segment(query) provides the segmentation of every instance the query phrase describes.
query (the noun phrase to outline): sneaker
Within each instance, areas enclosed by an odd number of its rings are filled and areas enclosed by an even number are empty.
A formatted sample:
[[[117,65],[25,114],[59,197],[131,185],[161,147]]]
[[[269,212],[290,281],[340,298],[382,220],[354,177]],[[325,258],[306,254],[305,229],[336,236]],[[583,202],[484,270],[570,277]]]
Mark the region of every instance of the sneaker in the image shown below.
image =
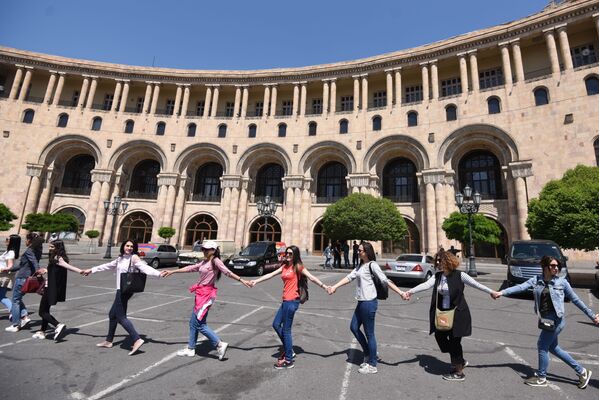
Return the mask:
[[[20,323],[20,327],[21,329],[26,327],[26,326],[31,320],[28,316],[24,316],[26,317],[21,318]]]
[[[186,348],[177,351],[177,356],[181,356],[194,357],[195,355],[195,349],[190,349],[186,347]]]
[[[373,366],[367,363],[364,364],[366,365],[361,366],[358,370],[359,373],[366,374],[375,374],[378,372],[376,367]]]
[[[583,373],[579,375],[579,382],[577,386],[577,387],[581,389],[585,389],[587,386],[589,382],[593,372],[587,369],[584,369]]]
[[[18,332],[20,329],[19,325],[12,325],[6,328],[5,327],[5,331],[10,332]]]
[[[59,341],[62,337],[65,332],[66,325],[63,323],[59,323],[56,328],[54,332],[54,338],[53,336],[54,341]]]
[[[281,359],[283,360],[278,360],[277,363],[274,364],[274,368],[278,370],[285,369],[290,369],[294,368],[294,363],[293,361],[289,361],[285,359]]]
[[[463,369],[467,367],[469,364],[467,360],[464,360],[464,363],[462,367]],[[456,370],[454,365],[452,365],[450,369],[450,372],[455,372],[458,370]]]
[[[41,331],[38,331],[32,335],[32,338],[37,339],[46,339],[46,337],[45,332]]]
[[[228,347],[228,343],[226,342],[222,342],[221,340],[220,346],[217,347],[217,353],[219,360],[222,360],[224,358],[226,351]]]
[[[537,387],[545,387],[547,386],[547,382],[546,377],[542,377],[538,376],[536,374],[531,377],[527,378],[524,382],[526,384],[530,386]]]
[[[282,351],[279,356],[278,359],[279,360],[281,360],[285,358],[285,353],[286,352]],[[292,352],[292,359],[295,359],[296,357],[296,353],[294,352]]]
[[[446,374],[442,376],[443,379],[449,381],[464,381],[465,379],[465,374],[456,372],[451,372],[448,374]]]

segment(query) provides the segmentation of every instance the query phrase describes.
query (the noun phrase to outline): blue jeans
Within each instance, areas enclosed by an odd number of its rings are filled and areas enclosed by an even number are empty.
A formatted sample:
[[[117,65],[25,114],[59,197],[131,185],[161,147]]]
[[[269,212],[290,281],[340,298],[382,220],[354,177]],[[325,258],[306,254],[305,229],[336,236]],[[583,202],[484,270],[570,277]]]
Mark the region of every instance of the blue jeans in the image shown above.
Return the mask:
[[[543,330],[540,331],[540,335],[537,343],[539,367],[537,373],[538,376],[545,377],[546,375],[550,360],[549,353],[554,355],[563,361],[576,371],[577,374],[581,374],[585,369],[573,359],[571,355],[558,346],[558,337],[565,325],[565,320],[554,315],[548,318],[555,320],[556,329],[552,332]]]
[[[213,332],[206,322],[208,314],[208,311],[206,311],[204,317],[199,321],[196,313],[192,310],[191,316],[189,324],[190,328],[188,346],[189,349],[195,349],[198,337],[198,333],[202,333],[206,338],[208,338],[213,347],[217,347],[217,346],[220,341],[219,337]]]
[[[288,301],[283,301],[273,321],[272,326],[282,342],[285,354],[285,359],[288,361],[292,361],[293,357],[292,326],[295,313],[299,307],[299,300],[292,300]]]
[[[133,293],[125,294],[121,294],[121,290],[117,289],[114,302],[109,312],[109,328],[106,341],[112,343],[118,322],[128,333],[133,341],[134,342],[141,338],[130,321],[127,317],[127,308],[129,299],[132,297]]]
[[[24,294],[21,290],[27,278],[16,278],[14,281],[13,289],[11,313],[11,321],[12,325],[19,325],[23,310],[27,311],[22,299]]]
[[[10,299],[6,297],[6,296],[8,289],[8,288],[3,287],[5,288],[0,288],[0,301],[5,307],[10,313],[12,308],[12,303]]]
[[[350,325],[350,329],[358,341],[362,348],[365,357],[368,357],[368,363],[372,366],[377,366],[377,346],[375,334],[375,318],[378,305],[378,299],[368,301],[359,301],[355,309],[352,320]],[[359,328],[363,325],[366,336],[365,336]]]

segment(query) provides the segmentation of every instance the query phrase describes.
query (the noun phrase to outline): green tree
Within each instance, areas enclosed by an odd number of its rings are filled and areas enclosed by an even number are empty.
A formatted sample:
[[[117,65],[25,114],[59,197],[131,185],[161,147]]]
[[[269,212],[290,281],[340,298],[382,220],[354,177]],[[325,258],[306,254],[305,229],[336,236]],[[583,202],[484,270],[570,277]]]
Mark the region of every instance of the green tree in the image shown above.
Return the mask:
[[[377,198],[367,194],[354,193],[328,206],[323,216],[322,225],[325,233],[328,237],[341,240],[357,239],[374,241],[385,240],[401,241],[406,235],[408,231],[406,223],[394,204],[387,199]]]
[[[168,243],[169,239],[173,236],[175,235],[176,231],[174,228],[170,227],[166,227],[162,226],[164,227],[160,227],[158,231],[158,235],[162,238]]]
[[[5,204],[1,203],[0,204],[0,231],[4,231],[8,230],[14,226],[14,224],[10,223],[13,220],[17,218],[17,217]]]
[[[69,232],[78,232],[79,226],[79,222],[73,215],[60,213],[55,214],[45,213],[33,213],[27,215],[25,218],[25,223],[22,225],[24,229],[31,231],[44,232],[60,232],[64,231]]]
[[[579,165],[575,168],[567,171],[561,179],[548,182],[541,191],[538,198],[532,199],[528,206],[528,215],[526,226],[532,238],[553,240],[564,248],[592,251],[599,247],[599,167],[591,167]]]
[[[98,237],[99,237],[100,233],[99,231],[95,230],[89,230],[84,233],[89,239],[94,239]]]
[[[472,215],[472,239],[473,243],[487,243],[495,245],[500,244],[500,239],[501,229],[495,221],[477,213]],[[468,216],[457,211],[452,213],[443,221],[442,228],[448,239],[456,240],[469,246],[469,237]]]

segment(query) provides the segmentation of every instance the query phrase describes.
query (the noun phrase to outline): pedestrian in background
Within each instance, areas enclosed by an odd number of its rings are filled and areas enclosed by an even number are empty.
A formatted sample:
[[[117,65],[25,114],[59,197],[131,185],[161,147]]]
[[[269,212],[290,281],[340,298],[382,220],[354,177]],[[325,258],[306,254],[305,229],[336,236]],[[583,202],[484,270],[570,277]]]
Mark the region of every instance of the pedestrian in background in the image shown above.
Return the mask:
[[[359,265],[359,261],[360,263],[358,248],[359,250],[359,244],[354,239],[352,249],[352,267],[355,268]]]
[[[331,262],[332,252],[330,243],[328,243],[324,250],[323,254],[325,258],[323,269],[331,268],[332,270]]]
[[[578,388],[582,389],[586,388],[593,372],[583,367],[568,353],[559,346],[558,337],[565,326],[565,312],[564,301],[566,297],[596,324],[599,324],[599,314],[595,314],[576,294],[566,278],[558,276],[561,267],[560,263],[555,257],[545,256],[541,258],[542,275],[534,277],[519,285],[508,288],[497,293],[492,297],[508,296],[532,289],[534,297],[534,311],[539,317],[538,325],[541,330],[537,341],[538,357],[538,368],[534,375],[525,380],[525,384],[536,387],[547,387],[547,372],[550,360],[549,353],[559,358],[572,368],[578,376]]]
[[[10,270],[14,265],[15,261],[19,258],[21,239],[19,235],[13,234],[6,238],[6,250],[0,256],[0,272],[2,275],[3,280],[0,284],[0,301],[10,313],[12,308],[12,303],[11,299],[7,297],[7,292],[13,288],[14,283],[10,272],[1,272]],[[28,315],[28,311],[25,307],[21,307],[21,321],[29,319]]]
[[[342,247],[344,259],[344,268],[348,269],[350,268],[349,259],[349,246],[346,240],[345,239],[342,243]]]
[[[333,250],[333,259],[334,257],[333,264],[333,268],[341,268],[341,246],[339,240],[334,241]]]

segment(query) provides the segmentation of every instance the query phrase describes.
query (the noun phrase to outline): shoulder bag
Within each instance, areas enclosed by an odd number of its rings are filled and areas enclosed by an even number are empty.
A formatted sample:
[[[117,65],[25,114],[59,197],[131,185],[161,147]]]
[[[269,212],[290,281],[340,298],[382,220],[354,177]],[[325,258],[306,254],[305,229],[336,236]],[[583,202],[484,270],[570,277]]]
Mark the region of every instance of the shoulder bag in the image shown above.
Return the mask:
[[[377,299],[382,300],[386,300],[388,297],[388,285],[382,282],[379,277],[375,274],[373,272],[371,267],[371,263],[369,263],[369,268],[372,279],[376,289],[377,295]]]
[[[298,278],[298,288],[299,298],[300,304],[304,304],[305,302],[309,300],[308,286],[306,277],[301,274],[298,269],[297,280]]]
[[[455,308],[448,310],[443,310],[443,311],[438,308],[438,299],[439,295],[438,292],[435,292],[436,297],[435,306],[435,326],[436,330],[441,331],[448,331],[452,330],[455,312]]]
[[[34,293],[43,294],[45,282],[43,276],[37,275],[32,275],[27,278],[21,289],[21,293]]]
[[[122,294],[126,294],[139,293],[144,291],[147,277],[144,273],[137,271],[132,271],[131,264],[131,259],[130,261],[128,271],[120,274],[120,289]]]

